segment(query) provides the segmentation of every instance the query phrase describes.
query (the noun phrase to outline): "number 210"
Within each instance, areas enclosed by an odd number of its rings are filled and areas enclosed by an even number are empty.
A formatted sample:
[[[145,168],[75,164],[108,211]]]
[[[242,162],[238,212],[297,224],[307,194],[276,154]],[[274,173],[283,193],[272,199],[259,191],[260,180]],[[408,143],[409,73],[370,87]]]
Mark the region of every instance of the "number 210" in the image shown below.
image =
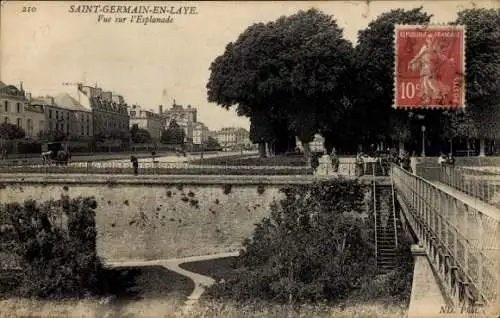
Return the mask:
[[[35,7],[22,7],[22,13],[29,13],[36,12],[37,10],[37,8]]]
[[[414,83],[410,82],[404,83],[404,82],[400,84],[401,98],[402,99],[412,99],[415,97],[416,89],[418,89],[418,85],[417,84],[417,88]]]

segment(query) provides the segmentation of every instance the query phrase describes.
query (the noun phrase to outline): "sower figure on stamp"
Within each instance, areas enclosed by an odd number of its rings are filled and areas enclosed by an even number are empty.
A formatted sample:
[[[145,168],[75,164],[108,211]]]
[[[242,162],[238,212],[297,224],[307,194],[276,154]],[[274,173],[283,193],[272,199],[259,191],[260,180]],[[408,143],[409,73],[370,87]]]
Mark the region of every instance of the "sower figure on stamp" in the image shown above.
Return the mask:
[[[441,53],[441,47],[439,42],[436,42],[432,33],[428,33],[426,36],[425,42],[420,49],[416,56],[409,62],[408,67],[410,70],[415,71],[420,70],[420,81],[421,88],[420,93],[420,97],[425,104],[429,103],[433,100],[442,100],[450,91],[450,87],[439,80],[437,75],[439,72],[439,68],[443,66],[445,62],[454,63],[454,59],[448,57]]]

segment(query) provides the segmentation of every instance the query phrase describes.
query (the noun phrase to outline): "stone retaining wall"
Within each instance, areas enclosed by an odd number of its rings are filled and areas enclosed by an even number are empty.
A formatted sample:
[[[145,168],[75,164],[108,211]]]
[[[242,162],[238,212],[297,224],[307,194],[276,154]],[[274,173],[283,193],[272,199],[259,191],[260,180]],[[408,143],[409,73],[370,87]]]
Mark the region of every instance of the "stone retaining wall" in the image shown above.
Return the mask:
[[[102,258],[112,260],[140,260],[163,259],[192,256],[234,251],[239,249],[244,239],[250,236],[256,223],[269,214],[269,206],[273,200],[279,200],[283,194],[278,190],[287,184],[296,184],[312,182],[313,178],[242,176],[173,176],[164,177],[156,176],[129,177],[81,176],[28,176],[1,175],[0,188],[0,203],[21,202],[27,199],[42,201],[49,199],[59,199],[63,194],[71,197],[84,196],[94,196],[97,201],[96,218],[98,233],[98,252]]]

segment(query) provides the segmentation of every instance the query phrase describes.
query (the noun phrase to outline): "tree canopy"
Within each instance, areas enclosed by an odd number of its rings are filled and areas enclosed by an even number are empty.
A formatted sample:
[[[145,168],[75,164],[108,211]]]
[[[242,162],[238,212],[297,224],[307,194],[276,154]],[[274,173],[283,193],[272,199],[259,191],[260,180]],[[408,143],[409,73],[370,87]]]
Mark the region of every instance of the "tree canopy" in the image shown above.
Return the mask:
[[[391,139],[409,139],[407,116],[408,118],[408,111],[393,110],[394,66],[395,62],[394,49],[394,32],[395,24],[428,24],[432,16],[424,12],[422,7],[408,10],[399,9],[392,10],[381,15],[376,19],[369,23],[368,27],[358,32],[358,43],[355,49],[356,65],[353,72],[356,90],[349,96],[354,104],[353,113],[357,116],[350,116],[351,119],[357,121],[354,125],[362,133],[361,143],[371,143]]]
[[[500,9],[468,9],[458,13],[458,17],[454,23],[466,26],[466,105],[465,113],[456,114],[454,119],[457,131],[463,131],[464,122],[468,122],[466,131],[476,132],[474,137],[491,138],[500,138],[500,14]]]
[[[12,124],[8,123],[3,123],[1,124],[0,125],[0,139],[12,140],[15,139],[20,139],[25,137],[25,132],[22,128]]]
[[[285,129],[291,132],[305,142],[311,141],[322,125],[322,120],[327,117],[331,120],[343,109],[343,84],[352,63],[353,51],[352,44],[342,38],[342,29],[338,26],[333,17],[312,9],[267,23],[254,24],[246,29],[235,42],[227,45],[224,54],[216,58],[210,67],[211,75],[207,85],[208,93],[208,100],[226,108],[237,106],[237,110],[240,115],[250,117],[254,128],[252,134],[254,142],[266,141],[273,138],[279,138],[272,128],[266,127],[265,123],[286,122]]]
[[[500,134],[500,13],[500,9],[470,9],[459,12],[456,20],[449,24],[466,25],[466,112],[426,109],[408,110],[396,110],[392,107],[394,90],[394,24],[408,24],[425,25],[430,23],[432,16],[419,7],[411,9],[396,9],[382,14],[358,32],[358,42],[355,48],[347,41],[342,38],[342,30],[332,17],[313,9],[278,19],[272,22],[255,24],[247,28],[235,41],[228,44],[223,54],[215,59],[210,67],[211,75],[207,86],[208,100],[226,108],[236,107],[238,114],[251,118],[251,140],[257,143],[269,142],[289,145],[292,134],[307,144],[318,131],[326,138],[325,144],[329,150],[335,145],[343,147],[380,142],[411,142],[412,147],[419,147],[422,125],[426,126],[427,140],[439,141],[439,146],[434,142],[434,150],[442,147],[442,142],[456,137],[499,138]]]

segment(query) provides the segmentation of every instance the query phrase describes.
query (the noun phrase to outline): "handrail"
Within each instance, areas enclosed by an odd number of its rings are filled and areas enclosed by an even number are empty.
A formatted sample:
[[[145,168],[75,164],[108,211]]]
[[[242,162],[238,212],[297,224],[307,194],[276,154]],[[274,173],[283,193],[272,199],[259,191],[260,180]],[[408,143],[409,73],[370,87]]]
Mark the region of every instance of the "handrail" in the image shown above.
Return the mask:
[[[392,175],[392,173],[390,174],[391,184],[391,191],[393,210],[392,209],[393,218],[393,222],[395,237],[395,244],[396,250],[398,247],[398,237],[396,221],[396,213],[395,194],[394,183]]]
[[[375,166],[376,165],[372,164],[372,169],[373,191],[374,213],[374,225],[375,245],[375,264],[377,268],[378,266],[378,248],[377,221],[377,217],[376,198],[376,187],[375,170]]]
[[[472,292],[471,297],[466,297],[473,303],[478,301],[488,305],[497,303],[500,296],[498,267],[495,263],[500,251],[495,240],[499,233],[499,210],[479,202],[472,204],[462,199],[456,195],[425,179],[408,172],[392,164],[391,171],[395,186],[402,198],[402,202],[410,208],[406,217],[417,235],[421,243],[425,245],[429,259],[448,291],[455,299],[455,306],[463,302],[463,293]],[[456,282],[453,271],[447,270],[441,259],[441,253],[437,253],[438,250],[443,251],[451,264],[459,270],[470,290],[461,291],[462,286]]]

